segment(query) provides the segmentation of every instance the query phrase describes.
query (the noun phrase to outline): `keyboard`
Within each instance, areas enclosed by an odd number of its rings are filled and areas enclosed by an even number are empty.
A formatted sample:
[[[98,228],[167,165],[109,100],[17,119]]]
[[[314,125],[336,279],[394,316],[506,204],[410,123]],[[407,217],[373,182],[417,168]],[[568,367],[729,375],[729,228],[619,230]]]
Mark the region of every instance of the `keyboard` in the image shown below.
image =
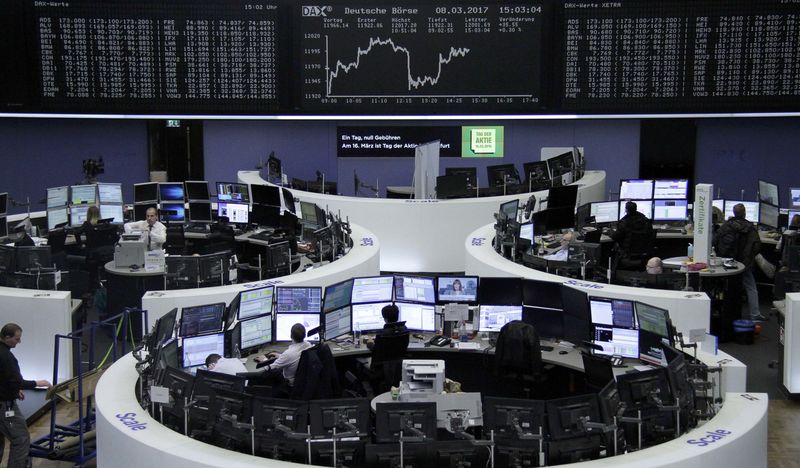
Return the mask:
[[[276,358],[270,358],[264,361],[256,363],[256,369],[259,369],[270,365],[275,362],[275,360],[278,358],[274,357]]]
[[[274,232],[275,231],[267,229],[269,230],[264,230],[250,235],[249,238],[251,239],[265,241],[270,241],[273,236]]]
[[[663,233],[678,234],[683,233],[683,230],[681,229],[667,228],[669,229],[659,229],[658,228],[657,233]]]
[[[560,240],[549,243],[547,243],[546,246],[549,249],[551,249],[559,247],[561,245],[561,241]]]
[[[191,233],[205,233],[209,232],[210,228],[208,224],[189,224],[184,227],[184,232]]]

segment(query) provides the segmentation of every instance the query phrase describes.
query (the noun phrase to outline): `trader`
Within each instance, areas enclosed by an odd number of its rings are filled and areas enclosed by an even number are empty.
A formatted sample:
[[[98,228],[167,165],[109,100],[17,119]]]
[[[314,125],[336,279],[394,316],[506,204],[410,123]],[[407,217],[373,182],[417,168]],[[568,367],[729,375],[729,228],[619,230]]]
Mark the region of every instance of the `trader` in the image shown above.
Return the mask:
[[[609,236],[617,243],[618,255],[617,268],[624,269],[643,270],[649,253],[652,249],[653,237],[652,223],[645,215],[637,211],[637,204],[629,200],[625,205],[625,216],[620,219],[616,230]]]
[[[234,375],[247,372],[245,365],[237,358],[225,358],[218,354],[214,353],[208,355],[205,361],[207,370],[230,375]]]
[[[753,273],[753,267],[756,255],[761,251],[759,235],[751,222],[746,219],[746,209],[743,204],[739,203],[732,208],[734,216],[724,222],[716,232],[713,239],[713,245],[718,256],[732,258],[744,264],[745,268],[742,274],[742,281],[747,297],[749,319],[754,320],[765,320],[766,318],[760,314],[758,293]]]
[[[16,402],[25,398],[23,390],[29,390],[38,387],[52,387],[51,383],[45,380],[23,380],[18,362],[10,350],[21,342],[22,330],[20,326],[14,323],[7,323],[0,330],[0,421],[0,458],[2,460],[6,437],[10,442],[10,450],[7,467],[12,468],[23,468],[29,466],[29,454],[30,436],[28,432],[26,420],[22,415]]]
[[[378,332],[375,336],[384,336],[386,337],[400,335],[405,335],[406,339],[406,349],[408,342],[408,330],[404,322],[399,321],[399,309],[397,305],[393,304],[382,307],[381,313],[384,321],[384,328]],[[374,346],[374,340],[369,340],[367,343],[367,347],[371,350]]]
[[[293,387],[296,373],[300,358],[303,351],[313,346],[304,340],[306,336],[306,329],[301,323],[295,323],[290,330],[290,335],[292,342],[283,353],[271,352],[253,359],[257,362],[261,362],[273,359],[275,361],[268,365],[267,371],[281,371],[283,379],[289,387]]]
[[[557,251],[551,254],[543,256],[544,259],[554,261],[560,261],[564,262],[568,261],[569,249],[569,244],[573,241],[573,236],[572,232],[568,232],[562,235],[560,242],[560,246]]]
[[[161,250],[164,243],[166,242],[167,232],[166,226],[157,220],[157,210],[153,207],[146,209],[146,221],[137,221],[124,224],[125,233],[136,231],[149,231],[148,244],[148,250]]]

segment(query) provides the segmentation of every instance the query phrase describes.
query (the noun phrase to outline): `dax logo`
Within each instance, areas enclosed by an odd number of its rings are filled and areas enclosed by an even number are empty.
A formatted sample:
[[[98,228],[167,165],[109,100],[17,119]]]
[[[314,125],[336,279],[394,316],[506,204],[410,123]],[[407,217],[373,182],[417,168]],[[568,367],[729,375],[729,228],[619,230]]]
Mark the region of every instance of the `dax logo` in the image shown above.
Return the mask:
[[[126,413],[124,414],[117,414],[116,416],[120,421],[123,425],[128,426],[131,431],[137,431],[146,429],[147,422],[140,422],[136,420],[136,413]]]
[[[328,13],[332,12],[333,10],[332,6],[302,6],[302,17],[326,17]]]
[[[727,436],[732,434],[733,432],[721,429],[714,431],[707,431],[704,436],[697,439],[691,439],[687,440],[688,444],[696,445],[700,447],[704,447],[710,444],[725,438]]]

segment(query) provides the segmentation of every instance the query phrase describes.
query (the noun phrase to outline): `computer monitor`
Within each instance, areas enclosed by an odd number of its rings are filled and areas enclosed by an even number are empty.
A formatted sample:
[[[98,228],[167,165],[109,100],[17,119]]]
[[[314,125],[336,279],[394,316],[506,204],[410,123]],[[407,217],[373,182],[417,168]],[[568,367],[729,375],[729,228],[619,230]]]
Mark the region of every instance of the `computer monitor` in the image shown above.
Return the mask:
[[[759,205],[759,224],[770,227],[777,230],[779,224],[778,217],[779,219],[780,210],[777,206],[762,202]]]
[[[596,223],[615,223],[620,219],[619,212],[620,207],[618,201],[609,201],[607,202],[594,202],[590,204],[590,216],[594,217]]]
[[[8,205],[8,193],[0,193],[0,215],[4,215],[7,214],[8,208],[7,203]]]
[[[589,301],[591,317],[594,324],[612,326],[617,328],[636,329],[634,302],[629,300],[594,297],[589,297]]]
[[[210,200],[208,182],[206,181],[184,181],[184,189],[186,200],[190,202],[195,201],[206,201]]]
[[[209,304],[182,308],[181,312],[180,337],[187,337],[217,332],[221,331],[226,307],[226,303]]]
[[[173,337],[177,320],[178,308],[174,308],[158,319],[154,325],[153,332],[155,337],[154,346],[160,346]]]
[[[349,433],[351,437],[366,437],[371,433],[370,425],[371,417],[370,402],[369,398],[340,398],[342,399],[313,400],[309,402],[309,419],[312,437],[332,436],[334,433],[338,434]]]
[[[327,312],[335,309],[339,309],[350,304],[351,300],[353,285],[353,280],[349,279],[342,282],[333,284],[326,287],[324,292],[323,307],[323,312]]]
[[[239,294],[238,319],[244,320],[263,315],[271,314],[273,309],[274,286],[267,286],[259,288],[241,291]]]
[[[75,205],[79,205],[83,204],[88,205],[93,205],[97,203],[97,186],[93,184],[91,185],[74,185],[70,187],[71,197],[71,204]]]
[[[262,316],[242,321],[239,323],[240,329],[240,337],[239,348],[241,352],[245,353],[252,349],[257,348],[272,342],[272,315],[262,315]]]
[[[316,205],[312,203],[300,201],[301,218],[303,222],[314,226],[318,225]]]
[[[292,341],[291,336],[291,329],[294,324],[299,323],[305,327],[307,334],[309,330],[320,327],[320,313],[309,313],[305,314],[289,313],[283,313],[277,312],[275,322],[275,341],[280,342],[288,342]],[[308,338],[307,336],[306,341],[317,341],[319,338]]]
[[[61,187],[47,188],[47,200],[46,204],[47,208],[59,207],[67,204],[69,200],[68,193],[69,195],[69,186],[63,186]],[[5,214],[6,212],[5,194],[0,194],[0,198],[3,198],[3,202],[0,206],[0,214]]]
[[[535,239],[534,230],[534,222],[528,222],[526,223],[521,223],[519,233],[519,239],[525,241],[528,245],[532,245]]]
[[[359,331],[366,333],[377,331],[383,329],[384,323],[381,311],[384,307],[390,305],[392,302],[380,302],[376,303],[370,303],[362,304],[352,303],[352,316],[353,330]]]
[[[250,214],[250,222],[259,226],[277,228],[280,226],[281,218],[281,208],[277,206],[271,206],[254,204],[252,206],[252,210]]]
[[[308,430],[308,402],[274,398],[254,397],[252,407],[256,436],[269,439],[276,438],[285,439],[284,430],[302,433]]]
[[[667,374],[665,368],[658,368],[637,372],[620,374],[616,376],[617,384],[620,400],[625,406],[625,415],[636,415],[638,411],[643,411],[642,417],[647,417],[655,413],[659,412],[656,400],[665,405],[671,404],[672,397]]]
[[[578,185],[569,185],[565,186],[552,187],[548,190],[547,207],[548,210],[559,208],[567,207],[572,210],[571,215],[574,214],[574,210],[577,202]]]
[[[8,235],[7,224],[7,220],[6,216],[0,216],[0,238],[6,237]]]
[[[790,190],[790,198],[791,206],[796,208],[800,206],[800,187],[791,187]]]
[[[640,354],[639,358],[644,361],[656,364],[661,364],[663,356],[661,344],[665,343],[668,344],[673,344],[673,338],[670,331],[669,314],[667,310],[636,301],[635,309],[640,330]]]
[[[398,275],[394,277],[394,298],[398,301],[413,302],[429,304],[434,304],[436,301],[436,297],[433,277],[425,277],[403,276]]]
[[[561,178],[565,175],[573,172],[575,168],[575,162],[573,152],[567,152],[550,158],[546,160],[551,179]],[[571,182],[570,180],[564,183]]]
[[[211,397],[212,405],[215,404],[216,397],[219,392],[234,392],[237,396],[244,397],[244,389],[247,382],[243,377],[216,372],[203,369],[197,369],[195,377],[195,381],[193,391],[193,396],[207,396]],[[234,396],[230,394],[229,398]]]
[[[591,314],[589,305],[588,296],[584,291],[564,285],[561,286],[561,297],[564,314],[564,338],[574,344],[578,344],[586,340],[590,340],[592,336],[591,325]]]
[[[219,202],[217,211],[218,217],[226,217],[230,223],[239,224],[247,224],[249,221],[249,205],[245,204],[233,203]]]
[[[248,186],[244,184],[224,182],[217,182],[216,184],[218,200],[222,202],[241,203],[248,204],[250,199]]]
[[[542,427],[541,434],[546,434],[545,401],[538,400],[492,397],[488,396],[483,399],[483,431],[494,431],[495,437],[499,440],[525,440],[526,436],[539,435]]]
[[[157,356],[157,360],[155,363],[158,369],[163,369],[172,368],[177,369],[181,367],[181,363],[180,361],[181,357],[179,353],[178,340],[176,339],[171,339],[161,345],[161,347],[158,351]]]
[[[513,164],[504,164],[500,165],[487,166],[487,173],[489,186],[494,187],[506,185],[511,185],[520,184],[521,182],[517,169],[515,168]]]
[[[653,201],[653,215],[652,219],[655,221],[685,221],[688,217],[688,201],[684,199],[676,199],[660,200],[658,199]]]
[[[792,221],[795,215],[796,215],[800,216],[800,210],[789,210],[787,216],[787,223],[786,227],[790,229],[792,225]]]
[[[626,214],[625,208],[627,201],[633,201],[637,206],[637,211],[645,215],[648,219],[652,219],[653,213],[653,200],[619,200],[619,217],[620,221]]]
[[[553,309],[562,310],[563,308],[561,296],[561,290],[562,284],[558,282],[544,281],[540,280],[524,279],[522,282],[522,292],[523,304],[529,306],[541,307]]]
[[[635,330],[595,324],[594,327],[594,336],[593,343],[602,349],[593,349],[593,354],[610,356],[613,355],[629,358],[637,359],[640,357],[639,340],[639,331]]]
[[[521,278],[509,277],[481,277],[480,282],[480,293],[478,302],[482,304],[505,305],[522,305],[522,282]]]
[[[441,199],[460,198],[474,195],[474,191],[469,186],[469,180],[467,176],[462,174],[457,175],[450,175],[438,176],[436,179],[436,198]]]
[[[224,354],[224,332],[204,335],[192,336],[185,336],[182,341],[182,367],[185,368],[197,367],[205,364],[205,360],[209,354],[215,353],[221,356]]]
[[[97,186],[98,187],[99,201],[102,204],[123,204],[122,187],[120,183],[98,183]]]
[[[319,314],[322,310],[322,292],[321,287],[282,287],[278,286],[276,290],[276,304],[275,309],[277,313]]]
[[[504,325],[515,320],[522,320],[522,305],[489,305],[481,303],[479,307],[479,331],[484,332],[499,332]]]
[[[252,197],[252,203],[257,204],[280,207],[281,205],[281,197],[280,188],[276,186],[254,184],[250,184],[250,189]]]
[[[656,179],[654,182],[654,187],[653,198],[658,199],[688,199],[688,179]]]
[[[185,398],[190,399],[193,390],[194,380],[194,375],[175,367],[167,367],[159,380],[159,384],[169,390],[170,397],[176,402],[176,405],[182,406]]]
[[[16,260],[16,271],[23,272],[37,271],[46,268],[53,268],[53,263],[51,257],[50,246],[18,246],[16,249],[15,262]]]
[[[525,184],[529,186],[533,191],[547,187],[551,178],[549,174],[548,166],[546,161],[535,161],[523,163],[523,169],[525,180]]]
[[[70,207],[70,224],[73,226],[80,226],[87,220],[89,205],[74,205]]]
[[[67,206],[59,206],[61,207],[47,208],[47,222],[48,230],[53,230],[57,226],[65,224],[69,224],[69,212]],[[5,221],[5,218],[2,219]]]
[[[580,461],[581,460],[598,458],[601,450],[601,446],[605,440],[602,430],[590,427],[584,422],[601,422],[601,414],[598,399],[595,393],[551,400],[547,402],[547,409],[550,440],[547,447],[548,455],[548,464],[560,464]]]
[[[353,278],[352,298],[351,302],[354,304],[377,302],[390,302],[393,298],[393,292],[394,276],[377,276],[373,277]]]
[[[171,203],[161,202],[159,212],[159,217],[162,222],[185,222],[185,206],[183,202]]]
[[[376,438],[376,443],[395,443],[399,441],[401,430],[406,437],[420,436],[427,440],[436,441],[437,427],[436,416],[437,418],[436,403],[432,402],[381,402],[376,404],[376,414],[375,418]]]
[[[294,197],[291,191],[284,187],[281,190],[281,196],[283,203],[283,208],[293,214],[297,214]],[[331,193],[336,193],[335,190]]]
[[[188,203],[189,208],[188,215],[188,219],[193,222],[204,223],[211,223],[213,219],[212,214],[212,205],[210,202],[196,201]]]
[[[519,204],[519,200],[515,199],[502,203],[499,210],[502,213],[511,221],[516,221],[517,219],[518,208]]]
[[[433,332],[437,330],[435,319],[435,306],[432,304],[425,304],[397,302],[396,304],[399,309],[399,321],[406,322],[406,327],[410,330],[414,331]]]
[[[441,304],[452,303],[469,303],[473,304],[477,302],[479,281],[479,277],[475,276],[439,276],[437,279],[437,302]]]
[[[653,198],[654,181],[651,179],[622,179],[620,183],[619,200],[648,200]]]
[[[119,224],[124,223],[124,216],[123,205],[119,204],[100,204],[100,213],[101,219],[111,219],[112,223]]]
[[[778,185],[764,181],[765,180],[758,180],[759,188],[759,200],[760,202],[769,204],[776,207],[780,206],[779,189]]]
[[[326,340],[336,339],[337,338],[352,333],[353,328],[352,315],[352,310],[350,305],[347,305],[340,308],[324,311],[325,319],[324,336]]]
[[[477,168],[473,167],[449,167],[445,169],[445,176],[454,176],[461,175],[467,177],[467,184],[468,188],[473,188],[478,186]]]
[[[759,202],[746,201],[726,200],[725,201],[724,219],[726,220],[734,216],[733,211],[733,207],[737,204],[742,204],[745,208],[745,219],[753,223],[758,223],[759,219]]]
[[[134,203],[152,202],[156,202],[158,199],[158,182],[149,182],[145,183],[134,184]]]
[[[538,334],[541,338],[556,339],[564,338],[565,334],[564,327],[564,315],[562,310],[543,307],[531,306],[524,305],[523,308],[522,318],[523,322],[533,325]]]

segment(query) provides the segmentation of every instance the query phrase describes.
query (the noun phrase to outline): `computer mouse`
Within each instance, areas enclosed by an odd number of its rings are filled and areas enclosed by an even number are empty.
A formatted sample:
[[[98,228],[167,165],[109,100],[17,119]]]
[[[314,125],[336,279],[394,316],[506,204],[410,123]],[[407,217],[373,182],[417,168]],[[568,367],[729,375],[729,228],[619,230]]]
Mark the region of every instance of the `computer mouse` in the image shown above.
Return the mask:
[[[560,350],[562,351],[559,351],[559,355],[563,355],[568,354],[568,351],[564,350]]]

